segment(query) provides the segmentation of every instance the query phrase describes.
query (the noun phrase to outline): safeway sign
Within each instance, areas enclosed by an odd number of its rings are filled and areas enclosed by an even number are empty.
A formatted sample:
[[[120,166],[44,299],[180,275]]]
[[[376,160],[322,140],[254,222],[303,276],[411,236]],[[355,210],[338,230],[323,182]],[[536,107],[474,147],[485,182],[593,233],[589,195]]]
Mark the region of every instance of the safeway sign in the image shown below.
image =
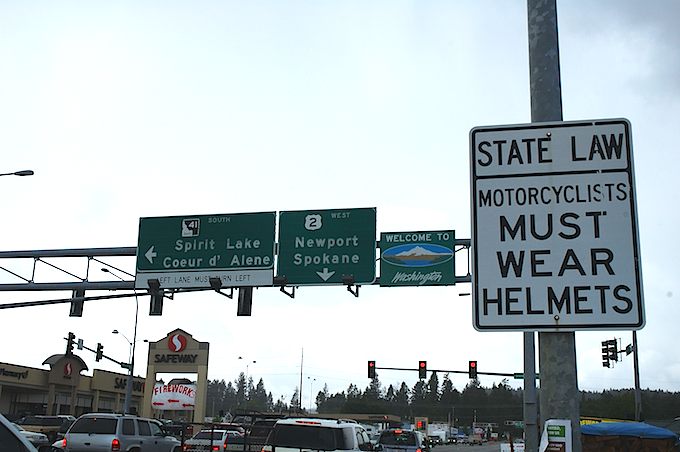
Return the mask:
[[[615,329],[641,329],[644,325],[644,315],[630,125],[626,119],[549,123],[474,128],[471,132],[472,239],[474,327],[479,330],[565,331]]]

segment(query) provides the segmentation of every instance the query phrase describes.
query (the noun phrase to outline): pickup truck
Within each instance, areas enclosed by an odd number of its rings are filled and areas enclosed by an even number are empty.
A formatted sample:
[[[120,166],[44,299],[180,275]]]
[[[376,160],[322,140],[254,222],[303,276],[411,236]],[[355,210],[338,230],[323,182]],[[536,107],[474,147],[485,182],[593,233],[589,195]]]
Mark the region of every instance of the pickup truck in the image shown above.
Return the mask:
[[[468,438],[468,444],[473,445],[477,444],[478,445],[482,445],[483,443],[483,439],[481,434],[470,434]]]
[[[53,416],[45,415],[34,415],[23,417],[15,422],[27,431],[45,434],[48,438],[49,442],[52,443],[58,439],[62,438],[70,426],[77,419],[73,416],[67,415],[57,415]]]

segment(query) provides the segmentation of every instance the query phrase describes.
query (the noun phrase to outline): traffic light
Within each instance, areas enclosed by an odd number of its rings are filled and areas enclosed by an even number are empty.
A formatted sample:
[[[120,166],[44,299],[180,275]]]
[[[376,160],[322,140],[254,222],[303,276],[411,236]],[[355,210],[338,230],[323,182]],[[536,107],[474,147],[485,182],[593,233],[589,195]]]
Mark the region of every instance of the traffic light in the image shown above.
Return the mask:
[[[66,355],[72,355],[73,353],[74,342],[75,338],[76,338],[74,333],[70,332],[68,333],[66,351]]]
[[[416,423],[416,428],[417,430],[421,430],[424,429],[424,421],[420,420],[419,419]]]
[[[607,367],[608,368],[610,367],[609,348],[609,341],[603,341],[601,342],[602,348],[601,346],[602,356],[602,363],[603,367]]]
[[[103,356],[103,345],[100,343],[98,343],[97,346],[95,359],[97,362],[101,360]]]
[[[427,368],[426,361],[422,360],[420,361],[419,362],[418,368],[419,374],[419,378],[421,379],[425,379],[427,374]]]
[[[163,297],[164,299],[163,290],[155,294],[151,294],[150,308],[149,313],[150,316],[161,316],[163,309]]]
[[[158,279],[151,279],[147,281],[149,287],[150,303],[149,316],[158,316],[162,315],[164,296],[164,290],[160,289],[160,283]]]
[[[376,378],[376,374],[375,361],[370,361],[369,359],[368,364],[368,378],[370,379],[374,379]]]
[[[253,287],[242,287],[238,289],[237,316],[251,316],[252,308],[252,299]]]
[[[469,361],[469,366],[468,371],[470,380],[471,379],[477,379],[477,361],[473,360]]]
[[[618,360],[618,344],[616,339],[614,339],[609,341],[609,360],[617,362]]]
[[[72,291],[72,297],[74,300],[70,302],[70,306],[69,317],[82,317],[84,303],[83,299],[85,295],[85,289],[77,289]]]

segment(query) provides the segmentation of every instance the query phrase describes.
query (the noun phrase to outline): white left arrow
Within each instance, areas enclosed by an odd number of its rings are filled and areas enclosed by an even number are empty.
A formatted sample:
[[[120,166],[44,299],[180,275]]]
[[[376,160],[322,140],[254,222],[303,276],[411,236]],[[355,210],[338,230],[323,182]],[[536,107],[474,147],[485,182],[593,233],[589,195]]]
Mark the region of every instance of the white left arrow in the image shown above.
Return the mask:
[[[157,255],[157,254],[154,250],[154,246],[151,246],[147,252],[145,253],[145,257],[148,259],[151,264],[153,264],[153,257],[154,259]]]

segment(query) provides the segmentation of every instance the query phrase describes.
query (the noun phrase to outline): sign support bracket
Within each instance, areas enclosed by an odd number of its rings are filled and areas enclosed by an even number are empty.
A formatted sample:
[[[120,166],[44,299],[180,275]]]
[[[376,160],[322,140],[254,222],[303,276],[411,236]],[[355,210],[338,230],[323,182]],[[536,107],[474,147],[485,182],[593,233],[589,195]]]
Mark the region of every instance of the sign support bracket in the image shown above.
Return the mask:
[[[279,291],[286,295],[292,299],[296,298],[295,297],[295,291],[296,287],[294,286],[291,287],[292,291],[291,292],[287,292],[286,290],[286,286],[281,286]]]
[[[212,289],[217,293],[226,297],[230,299],[233,299],[233,295],[234,289],[233,287],[229,287],[230,291],[228,294],[224,292],[223,293],[221,289],[222,287],[222,282],[220,278],[215,277],[211,277],[210,279],[209,277],[209,282]]]
[[[343,275],[342,280],[343,284],[347,285],[347,291],[349,292],[357,298],[359,297],[359,291],[360,285],[356,285],[354,284],[355,280],[353,275]],[[352,288],[354,287],[355,289]]]
[[[296,286],[291,286],[292,291],[290,292],[286,291],[286,286],[288,281],[286,277],[285,276],[281,277],[276,276],[274,279],[274,285],[279,285],[280,287],[280,292],[281,292],[286,295],[292,299],[296,298],[295,297],[295,294]]]

